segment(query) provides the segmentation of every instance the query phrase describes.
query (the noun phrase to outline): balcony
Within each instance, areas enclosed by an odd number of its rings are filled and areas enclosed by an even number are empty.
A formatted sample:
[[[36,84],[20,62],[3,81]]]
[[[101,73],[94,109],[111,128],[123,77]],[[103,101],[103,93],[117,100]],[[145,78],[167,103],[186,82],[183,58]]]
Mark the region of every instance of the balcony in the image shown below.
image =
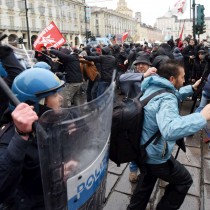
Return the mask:
[[[4,25],[0,25],[0,29],[9,30],[13,30],[17,31],[20,30],[20,27],[18,26]]]

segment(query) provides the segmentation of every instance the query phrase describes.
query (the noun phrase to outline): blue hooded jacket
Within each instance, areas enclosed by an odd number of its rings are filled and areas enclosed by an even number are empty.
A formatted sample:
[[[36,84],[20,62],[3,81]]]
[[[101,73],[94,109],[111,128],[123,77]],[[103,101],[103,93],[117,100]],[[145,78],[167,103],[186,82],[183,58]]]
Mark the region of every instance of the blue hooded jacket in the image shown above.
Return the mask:
[[[162,89],[168,89],[174,93],[163,93],[159,95],[154,97],[144,108],[144,121],[141,138],[140,140],[140,144],[145,144],[153,134],[160,130],[162,136],[160,138],[157,144],[155,146],[152,142],[146,149],[148,154],[147,163],[152,164],[160,164],[166,162],[170,158],[175,144],[177,140],[183,137],[188,136],[197,132],[204,127],[207,123],[206,119],[199,113],[195,113],[184,116],[180,116],[179,111],[179,102],[183,101],[187,97],[193,94],[192,86],[190,85],[183,87],[178,91],[169,80],[158,76],[152,76],[145,79],[142,83],[141,87],[144,94],[140,100],[142,100],[150,95],[155,92]]]

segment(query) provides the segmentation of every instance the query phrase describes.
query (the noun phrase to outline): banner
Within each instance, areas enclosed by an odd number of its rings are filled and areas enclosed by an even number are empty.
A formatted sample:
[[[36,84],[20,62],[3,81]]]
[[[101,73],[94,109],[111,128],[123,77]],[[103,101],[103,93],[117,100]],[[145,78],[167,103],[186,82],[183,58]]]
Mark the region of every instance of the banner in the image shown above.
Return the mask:
[[[51,47],[58,48],[63,45],[66,41],[65,39],[53,21],[38,35],[38,37],[35,41],[33,46],[35,50],[39,51],[43,45],[44,46],[47,48]]]
[[[122,36],[122,42],[124,42],[127,38],[129,34],[129,32],[124,32]]]

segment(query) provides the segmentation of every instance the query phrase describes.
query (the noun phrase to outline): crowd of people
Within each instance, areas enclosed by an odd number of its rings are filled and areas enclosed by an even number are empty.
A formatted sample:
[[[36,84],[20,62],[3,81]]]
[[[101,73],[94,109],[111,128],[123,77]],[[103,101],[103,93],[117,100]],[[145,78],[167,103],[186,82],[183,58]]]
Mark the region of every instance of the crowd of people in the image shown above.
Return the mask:
[[[210,105],[206,105],[210,96],[209,89],[210,75],[206,80],[206,85],[202,92],[201,103],[196,112],[186,116],[180,116],[179,107],[181,102],[192,95],[199,87],[204,70],[207,63],[208,47],[203,42],[199,43],[189,35],[184,41],[171,39],[164,43],[149,48],[147,44],[116,44],[108,46],[102,46],[92,47],[87,45],[79,48],[64,48],[58,49],[42,47],[41,51],[35,51],[36,64],[27,70],[18,60],[13,50],[7,46],[0,45],[0,70],[1,76],[12,90],[21,103],[16,107],[10,102],[8,96],[1,90],[0,95],[0,205],[0,209],[16,209],[37,210],[45,209],[42,186],[37,145],[32,127],[33,123],[47,110],[51,109],[56,110],[62,106],[67,107],[80,105],[79,98],[83,83],[87,83],[86,94],[88,103],[104,93],[111,83],[114,70],[116,70],[116,84],[121,96],[128,98],[135,98],[140,92],[144,93],[141,100],[158,90],[166,89],[170,92],[160,94],[152,99],[144,109],[144,120],[141,137],[138,143],[143,144],[155,133],[159,130],[161,134],[161,138],[150,144],[147,148],[148,157],[146,163],[146,172],[138,174],[138,168],[135,162],[130,163],[130,170],[129,179],[131,183],[138,182],[127,210],[134,210],[145,209],[158,178],[168,182],[164,195],[157,206],[157,210],[174,210],[180,208],[193,181],[191,176],[187,169],[172,156],[172,152],[177,140],[183,137],[191,135],[205,127],[210,119]],[[61,88],[64,92],[64,99],[60,92]]]

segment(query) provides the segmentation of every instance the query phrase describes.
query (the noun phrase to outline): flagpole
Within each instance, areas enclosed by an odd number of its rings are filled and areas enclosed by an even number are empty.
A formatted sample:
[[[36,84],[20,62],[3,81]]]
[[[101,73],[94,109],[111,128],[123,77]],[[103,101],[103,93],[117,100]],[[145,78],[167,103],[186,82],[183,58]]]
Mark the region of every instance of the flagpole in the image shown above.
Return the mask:
[[[52,58],[44,53],[40,51],[36,50],[35,51],[51,59],[52,61]],[[64,64],[56,60],[53,62],[56,62],[62,65]]]
[[[181,22],[181,18],[180,20],[179,29],[178,34],[178,38],[180,34]]]
[[[25,6],[26,20],[27,29],[28,43],[28,49],[30,49],[30,35],[29,26],[28,17],[28,13],[27,0],[25,0]]]

